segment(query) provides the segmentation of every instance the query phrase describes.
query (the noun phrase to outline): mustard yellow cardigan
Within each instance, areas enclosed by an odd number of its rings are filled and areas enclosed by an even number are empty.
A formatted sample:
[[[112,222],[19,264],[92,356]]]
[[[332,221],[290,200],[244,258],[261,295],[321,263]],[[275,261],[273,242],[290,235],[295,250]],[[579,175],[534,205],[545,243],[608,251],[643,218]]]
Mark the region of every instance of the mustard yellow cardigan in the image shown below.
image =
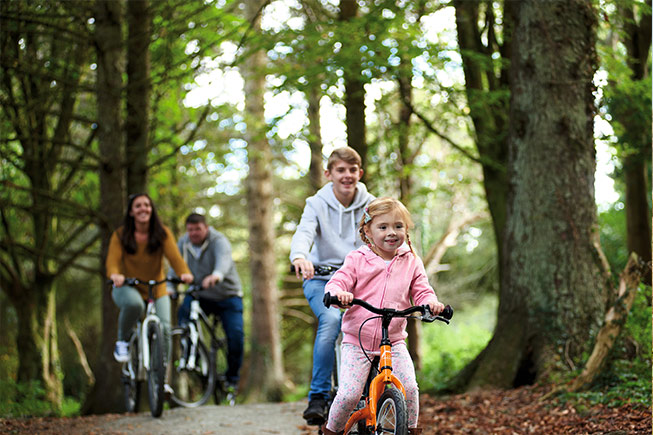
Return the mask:
[[[126,277],[137,278],[142,281],[153,280],[160,281],[165,278],[165,274],[163,256],[167,259],[177,276],[191,273],[180,253],[174,236],[168,227],[164,226],[166,237],[160,249],[153,253],[147,252],[147,243],[137,243],[137,251],[134,255],[125,252],[120,241],[123,227],[118,228],[111,237],[106,260],[106,271],[108,278],[113,274],[122,274]],[[155,287],[153,292],[155,299],[167,294],[165,283]],[[138,289],[145,300],[147,297],[147,287],[139,284]]]

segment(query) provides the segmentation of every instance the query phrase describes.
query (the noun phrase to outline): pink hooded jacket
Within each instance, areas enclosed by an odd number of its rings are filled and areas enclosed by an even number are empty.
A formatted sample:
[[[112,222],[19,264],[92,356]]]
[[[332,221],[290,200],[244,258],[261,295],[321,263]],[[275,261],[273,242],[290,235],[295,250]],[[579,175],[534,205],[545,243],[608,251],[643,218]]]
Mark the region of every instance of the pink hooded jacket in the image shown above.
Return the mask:
[[[420,258],[412,253],[406,245],[400,247],[395,256],[388,264],[368,247],[363,246],[349,253],[345,259],[343,266],[335,273],[325,287],[325,291],[335,295],[337,289],[353,293],[354,297],[364,300],[374,306],[402,310],[412,306],[425,304],[430,300],[437,300],[434,290],[429,284],[423,264]],[[360,325],[367,319],[376,315],[362,307],[356,305],[347,309],[342,320],[343,342],[359,345],[358,337]],[[377,351],[379,347],[381,336],[381,319],[376,319],[366,322],[361,332],[361,341],[365,350]],[[407,338],[406,328],[407,319],[395,318],[390,323],[389,336],[393,345]]]

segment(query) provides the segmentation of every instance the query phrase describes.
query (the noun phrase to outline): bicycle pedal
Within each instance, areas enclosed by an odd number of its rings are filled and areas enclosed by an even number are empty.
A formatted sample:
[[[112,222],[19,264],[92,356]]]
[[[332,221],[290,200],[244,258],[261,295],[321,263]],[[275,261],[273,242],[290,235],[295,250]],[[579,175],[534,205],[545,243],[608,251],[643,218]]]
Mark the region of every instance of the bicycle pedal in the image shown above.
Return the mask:
[[[313,418],[306,420],[307,424],[308,425],[312,425],[321,426],[325,421],[325,419],[323,418]]]

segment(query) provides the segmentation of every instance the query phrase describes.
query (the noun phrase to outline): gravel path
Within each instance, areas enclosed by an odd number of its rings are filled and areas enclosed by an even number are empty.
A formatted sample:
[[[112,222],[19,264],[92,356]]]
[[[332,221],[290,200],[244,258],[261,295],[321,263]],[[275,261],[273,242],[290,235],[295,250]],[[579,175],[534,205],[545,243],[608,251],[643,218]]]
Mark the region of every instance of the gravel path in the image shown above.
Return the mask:
[[[177,408],[164,411],[160,418],[152,418],[149,412],[125,415],[97,424],[96,429],[100,434],[134,434],[138,435],[153,434],[232,434],[243,435],[266,434],[308,434],[317,433],[314,427],[307,427],[301,416],[306,405],[306,401],[289,403],[240,404],[232,407],[224,406],[207,405],[193,409]]]

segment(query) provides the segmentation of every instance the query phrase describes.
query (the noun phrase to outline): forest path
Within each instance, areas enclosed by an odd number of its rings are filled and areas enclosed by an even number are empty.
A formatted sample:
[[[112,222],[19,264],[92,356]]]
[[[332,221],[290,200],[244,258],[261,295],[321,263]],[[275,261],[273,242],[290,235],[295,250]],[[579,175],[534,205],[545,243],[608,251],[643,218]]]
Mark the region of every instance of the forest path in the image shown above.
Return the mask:
[[[578,404],[575,408],[569,403],[561,405],[539,400],[547,390],[535,387],[524,387],[505,391],[493,390],[436,398],[421,394],[420,409],[420,426],[424,428],[423,435],[440,435],[477,434],[481,435],[546,434],[609,434],[614,435],[651,434],[651,409],[637,404],[627,404],[612,408],[601,405]],[[148,411],[136,414],[117,414],[63,418],[0,419],[0,434],[28,434],[115,435],[176,434],[230,435],[276,434],[283,435],[317,435],[317,426],[306,426],[301,416],[306,404],[305,400],[289,403],[239,404],[233,407],[208,405],[193,409],[178,408],[166,410],[159,419],[152,418]]]

